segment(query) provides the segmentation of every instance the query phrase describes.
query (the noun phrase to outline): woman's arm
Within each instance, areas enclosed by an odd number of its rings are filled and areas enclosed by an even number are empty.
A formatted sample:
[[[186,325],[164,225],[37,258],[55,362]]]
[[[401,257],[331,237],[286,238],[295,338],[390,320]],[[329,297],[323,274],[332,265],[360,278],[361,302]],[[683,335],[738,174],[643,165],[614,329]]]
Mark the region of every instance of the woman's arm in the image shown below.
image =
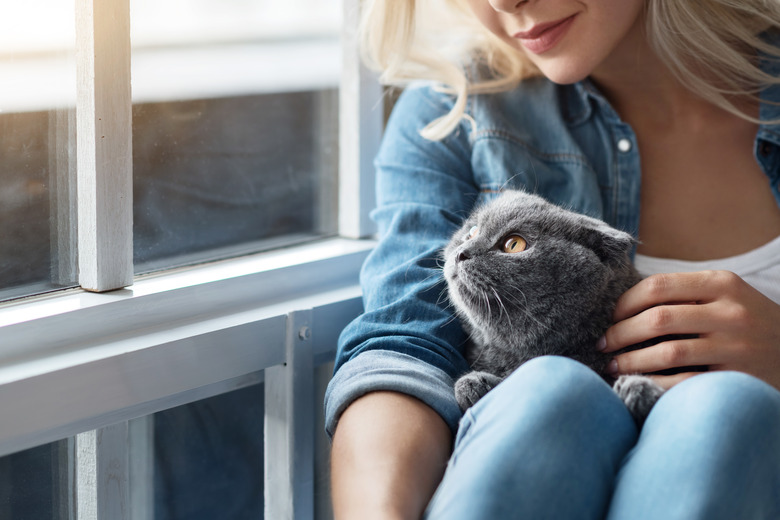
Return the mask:
[[[410,87],[402,94],[387,125],[377,161],[377,207],[372,214],[381,239],[361,270],[364,313],[345,328],[340,337],[334,373],[325,396],[326,428],[332,436],[332,475],[334,508],[337,518],[419,518],[442,476],[461,413],[453,394],[453,379],[469,369],[461,350],[466,336],[448,304],[439,260],[442,249],[477,200],[478,189],[473,177],[467,127],[440,141],[427,141],[419,135],[420,128],[449,110],[451,99],[426,87]]]
[[[419,519],[443,475],[450,452],[452,441],[450,429],[437,413],[420,401],[407,395],[391,392],[373,392],[354,401],[342,415],[333,439],[331,468],[333,505],[336,520],[361,519]]]

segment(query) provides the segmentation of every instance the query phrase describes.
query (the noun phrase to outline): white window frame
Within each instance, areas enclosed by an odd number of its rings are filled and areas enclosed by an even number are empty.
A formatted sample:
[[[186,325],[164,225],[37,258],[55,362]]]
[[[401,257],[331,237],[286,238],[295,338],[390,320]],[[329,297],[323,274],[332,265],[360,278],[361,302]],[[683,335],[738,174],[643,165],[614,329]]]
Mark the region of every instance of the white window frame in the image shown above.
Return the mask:
[[[315,415],[323,405],[314,398],[313,368],[333,359],[338,333],[362,308],[358,278],[360,266],[373,246],[369,212],[374,203],[373,160],[381,134],[383,115],[381,89],[374,76],[361,67],[354,42],[360,0],[344,0],[343,65],[340,89],[340,139],[339,238],[135,278],[132,263],[132,175],[129,16],[129,0],[77,0],[77,75],[79,288],[0,304],[0,416],[5,417],[0,433],[0,456],[69,437],[68,462],[73,468],[71,519],[151,519],[151,413],[264,381],[266,386],[265,518],[314,518],[313,473]]]

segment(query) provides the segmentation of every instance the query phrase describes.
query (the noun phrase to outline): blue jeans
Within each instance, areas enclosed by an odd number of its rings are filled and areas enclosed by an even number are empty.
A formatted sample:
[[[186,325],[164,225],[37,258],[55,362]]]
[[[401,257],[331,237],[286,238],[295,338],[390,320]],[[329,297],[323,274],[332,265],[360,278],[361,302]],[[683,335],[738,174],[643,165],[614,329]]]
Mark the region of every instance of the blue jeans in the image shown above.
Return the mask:
[[[427,519],[604,519],[780,519],[780,392],[754,377],[734,372],[713,372],[699,375],[675,386],[660,399],[639,433],[624,405],[605,382],[587,367],[567,358],[543,357],[526,363],[467,412],[462,421],[446,474],[425,514]]]

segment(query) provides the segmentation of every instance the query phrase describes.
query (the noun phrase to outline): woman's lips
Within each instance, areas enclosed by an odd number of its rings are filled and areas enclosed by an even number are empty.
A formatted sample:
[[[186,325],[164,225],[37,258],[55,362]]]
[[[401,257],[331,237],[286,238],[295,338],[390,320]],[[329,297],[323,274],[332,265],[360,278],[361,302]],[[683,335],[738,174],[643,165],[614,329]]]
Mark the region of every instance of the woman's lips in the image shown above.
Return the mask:
[[[550,50],[562,39],[570,27],[576,16],[572,16],[552,22],[535,25],[529,31],[519,32],[513,35],[526,49],[535,54],[541,54]]]

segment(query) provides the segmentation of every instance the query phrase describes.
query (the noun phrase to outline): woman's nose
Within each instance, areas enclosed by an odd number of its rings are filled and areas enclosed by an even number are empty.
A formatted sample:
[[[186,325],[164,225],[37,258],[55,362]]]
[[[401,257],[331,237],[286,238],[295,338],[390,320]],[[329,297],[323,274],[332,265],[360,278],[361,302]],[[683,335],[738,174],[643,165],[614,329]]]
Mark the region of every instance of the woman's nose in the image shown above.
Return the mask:
[[[513,13],[524,3],[529,0],[489,0],[490,5],[492,6],[494,10],[501,12],[509,13]]]

